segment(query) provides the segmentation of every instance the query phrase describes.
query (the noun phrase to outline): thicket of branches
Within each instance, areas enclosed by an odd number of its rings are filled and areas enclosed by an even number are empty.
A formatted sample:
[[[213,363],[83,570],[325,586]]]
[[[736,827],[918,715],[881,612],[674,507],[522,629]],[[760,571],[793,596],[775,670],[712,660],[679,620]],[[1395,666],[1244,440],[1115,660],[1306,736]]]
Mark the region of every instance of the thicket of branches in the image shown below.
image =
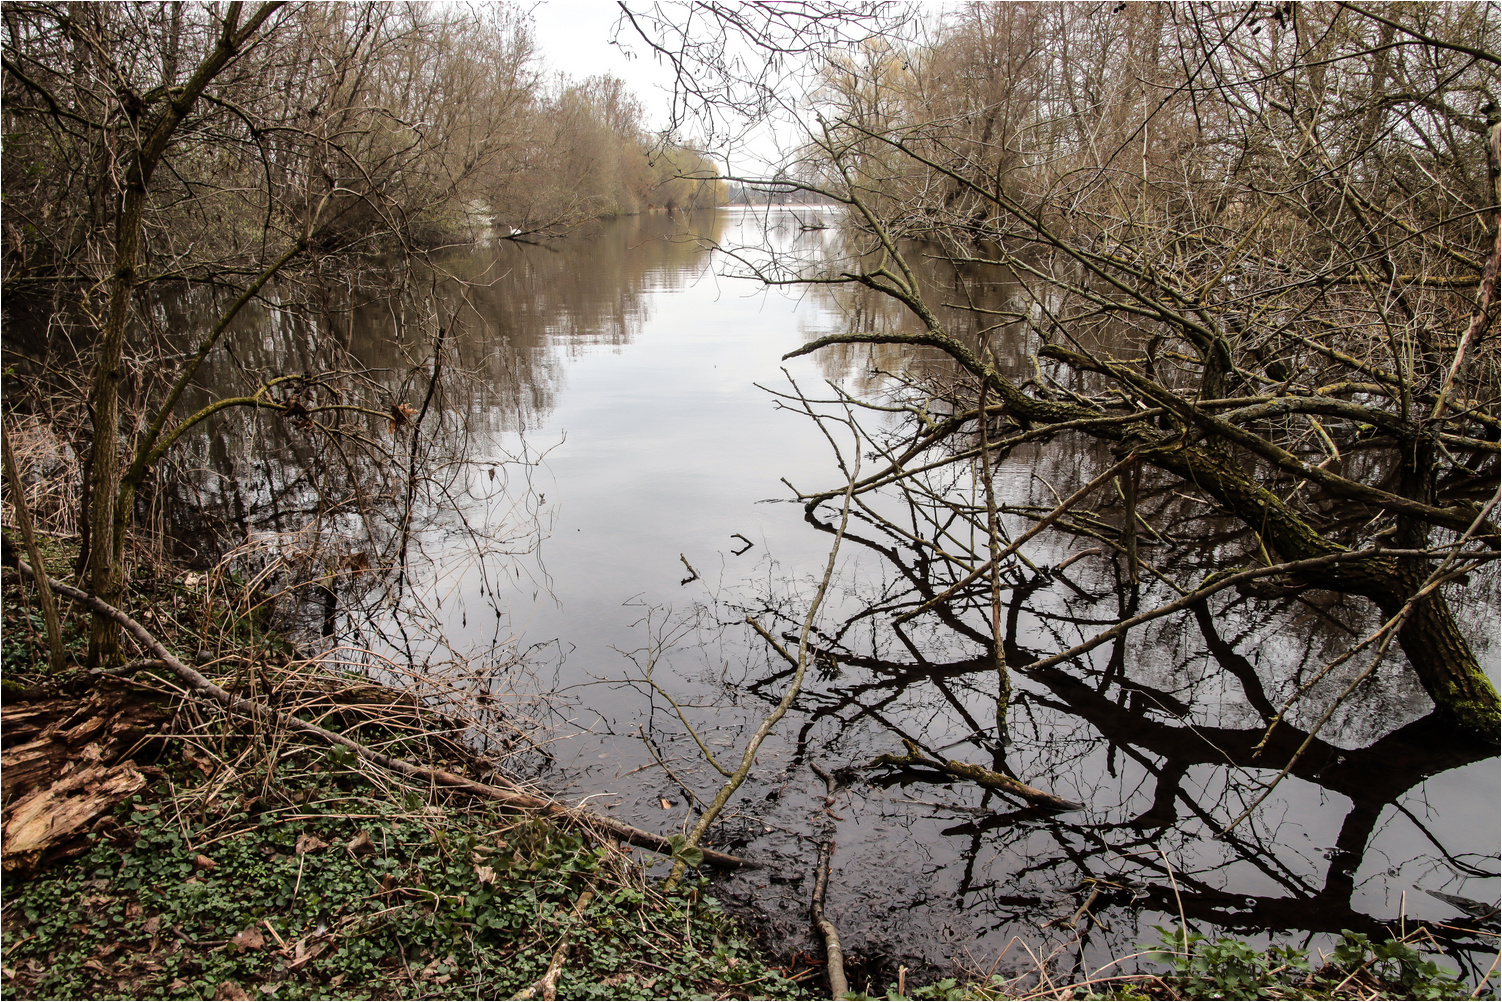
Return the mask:
[[[817,260],[742,252],[743,265],[770,283],[825,285],[860,308],[851,329],[817,339],[793,354],[874,345],[872,360],[937,352],[949,365],[862,401],[882,415],[869,441],[885,465],[857,485],[856,501],[883,493],[928,508],[935,533],[926,538],[907,515],[869,515],[896,539],[923,546],[952,583],[889,610],[900,617],[972,613],[986,618],[1004,697],[1008,671],[1067,662],[1140,622],[1186,612],[1228,586],[1270,595],[1346,595],[1366,601],[1380,623],[1317,675],[1353,691],[1398,649],[1454,732],[1495,744],[1499,697],[1453,609],[1469,573],[1494,561],[1498,547],[1498,137],[1496,7],[1484,4],[969,4],[920,43],[887,34],[823,53],[820,88],[803,109],[807,140],[781,179],[843,205],[845,252]],[[1005,597],[1036,573],[1007,542],[1006,521],[1015,516],[1090,537],[1173,599],[1069,650],[1009,666],[1000,620]],[[1058,507],[1007,496],[993,473],[1014,452],[1092,442],[1106,460],[1056,488]],[[683,76],[713,78],[696,93],[754,105],[766,78],[726,75],[719,38],[687,46],[663,14],[640,29],[670,39]],[[756,21],[758,44],[809,52],[808,25],[791,34],[764,4],[744,4],[737,17]],[[1309,716],[1311,740],[1345,695]],[[1142,539],[1156,546],[1158,568],[1143,560]],[[812,510],[841,492],[803,495]],[[990,543],[966,547],[967,532]]]

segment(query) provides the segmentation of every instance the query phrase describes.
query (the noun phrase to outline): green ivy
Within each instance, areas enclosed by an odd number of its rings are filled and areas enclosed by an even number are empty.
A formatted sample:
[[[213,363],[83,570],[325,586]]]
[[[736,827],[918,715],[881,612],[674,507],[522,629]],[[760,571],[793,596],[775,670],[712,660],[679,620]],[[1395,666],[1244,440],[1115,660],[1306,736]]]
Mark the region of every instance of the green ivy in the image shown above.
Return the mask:
[[[543,819],[520,824],[497,817],[415,818],[403,806],[365,795],[300,805],[301,820],[286,823],[236,810],[187,827],[161,792],[138,796],[117,815],[134,842],[123,847],[100,839],[81,857],[8,889],[6,904],[6,997],[216,998],[229,980],[253,998],[508,997],[544,973],[562,933],[569,932],[572,945],[557,994],[569,998],[799,997],[797,987],[758,959],[755,949],[697,883],[666,895],[647,885],[640,869],[615,863],[604,872],[612,851]],[[575,901],[591,886],[597,895],[578,923],[569,922]],[[299,837],[314,838],[327,845],[298,856]],[[317,955],[297,963],[299,941]]]

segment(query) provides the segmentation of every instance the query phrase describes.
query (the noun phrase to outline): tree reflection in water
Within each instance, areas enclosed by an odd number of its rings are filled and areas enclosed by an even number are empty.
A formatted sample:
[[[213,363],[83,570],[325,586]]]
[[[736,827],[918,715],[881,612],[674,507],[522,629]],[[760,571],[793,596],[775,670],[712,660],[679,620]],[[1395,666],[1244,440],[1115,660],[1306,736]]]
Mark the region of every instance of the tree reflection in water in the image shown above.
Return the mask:
[[[829,909],[856,953],[939,966],[957,958],[986,969],[1013,935],[1085,965],[1132,953],[1157,924],[1194,923],[1285,938],[1349,928],[1379,937],[1405,913],[1455,914],[1412,886],[1495,901],[1493,751],[1454,744],[1396,655],[1320,733],[1273,796],[1223,839],[1215,837],[1292,757],[1317,715],[1297,705],[1256,756],[1268,719],[1374,624],[1362,601],[1321,593],[1219,594],[1043,672],[1014,672],[1006,742],[998,740],[989,583],[983,578],[903,625],[892,621],[951,589],[987,558],[983,496],[973,488],[973,436],[955,435],[925,476],[861,496],[841,558],[843,597],[827,616],[808,687],[747,788],[716,838],[750,840],[748,852],[775,865],[721,888],[771,908],[779,947],[804,947],[812,836],[834,826],[839,842]],[[463,575],[477,563],[466,519],[513,574],[546,508],[539,497],[507,535],[504,506],[485,507],[506,476],[496,445],[521,428],[544,427],[569,377],[568,360],[595,347],[631,344],[656,302],[648,292],[694,281],[718,232],[718,216],[683,233],[668,219],[617,220],[600,240],[457,256],[449,269],[469,283],[452,366],[476,377],[448,384],[440,415],[451,436],[423,438],[443,485],[418,506],[412,566],[437,586],[406,590],[397,606],[382,587],[361,596],[341,577],[336,633],[429,667],[423,619],[444,598],[440,627],[489,655],[504,638],[500,618],[527,585]],[[1138,484],[1140,583],[1133,585],[1120,552],[1123,506],[1109,484],[1022,548],[1026,562],[1006,571],[1000,634],[1007,663],[1017,669],[1175,596],[1163,579],[1191,583],[1257,549],[1250,533],[1147,476]],[[796,588],[779,582],[805,567],[789,538],[832,531],[827,504],[799,522],[794,508],[765,535],[736,523],[758,546],[713,568],[703,539],[651,553],[622,534],[607,537],[635,572],[615,604],[639,590],[650,560],[660,557],[672,590],[648,593],[654,604],[710,593],[670,674],[709,741],[728,737],[780,696],[787,673],[742,621],[748,611],[780,633],[802,619]],[[342,504],[357,477],[307,447],[281,420],[264,416],[224,421],[183,450],[184,467],[202,474],[162,485],[197,517],[168,516],[196,546],[316,523],[365,547],[370,530]],[[569,745],[547,786],[579,796],[622,791],[637,823],[664,825],[653,764],[631,757],[638,722],[676,775],[704,794],[714,779],[669,709],[622,699],[618,658],[579,645],[569,668],[614,681],[584,697],[605,722],[584,753],[605,771],[591,775]],[[831,406],[844,408],[846,391],[898,411],[863,411],[875,470],[919,418],[905,407],[958,380],[948,361],[897,345],[829,346],[813,361],[842,388]],[[1005,527],[1020,532],[1115,460],[1107,449],[1065,438],[1014,446],[994,470]],[[400,402],[427,384],[427,341],[393,337],[393,311],[374,294],[336,317],[351,364]],[[1048,813],[923,768],[859,770],[875,756],[901,753],[908,738],[930,757],[983,765],[1087,806],[1082,812]],[[231,386],[247,372],[319,369],[325,326],[292,317],[212,378]],[[577,507],[586,491],[605,491],[642,538],[672,539],[689,514],[657,491],[633,497],[613,481],[558,481],[557,498]],[[809,308],[796,335],[815,337],[835,324],[882,331],[905,323],[881,299],[840,288],[839,313]],[[1494,575],[1485,570],[1451,600],[1468,633],[1485,645],[1495,632]],[[544,592],[551,574],[600,593],[599,553],[580,545],[574,566],[555,538],[548,566],[534,565]],[[747,489],[765,497],[778,475],[812,480],[781,453],[793,436],[784,417],[760,427],[778,470]],[[691,458],[704,478],[731,478],[742,462],[717,440]],[[1430,922],[1436,938],[1462,957],[1495,941]],[[1000,338],[993,347],[1009,372],[1031,371],[1023,344]],[[1004,301],[1020,291],[1004,274],[966,277]],[[789,236],[816,256],[842,237],[833,229]],[[1481,784],[1476,822],[1468,822],[1455,777]],[[815,764],[846,784],[827,813]],[[638,456],[643,483],[676,485],[651,456]],[[1315,681],[1306,705],[1326,706],[1343,683]],[[953,317],[950,328],[973,343],[984,319]],[[327,614],[310,588],[304,613],[314,632]],[[399,540],[391,519],[373,529],[383,553]],[[679,586],[683,549],[704,578]],[[1060,926],[1100,889],[1075,929]],[[772,225],[736,229],[750,244]],[[379,494],[398,498],[399,476]],[[724,663],[749,665],[740,679]]]
[[[976,762],[1087,806],[1080,812],[1050,812],[923,765],[884,765],[863,774],[888,793],[830,810],[857,812],[840,836],[852,855],[841,929],[853,949],[912,964],[969,958],[983,970],[1006,939],[1042,940],[1082,972],[1151,940],[1150,923],[1207,925],[1236,934],[1299,942],[1349,929],[1380,939],[1421,926],[1474,978],[1483,975],[1496,950],[1496,917],[1478,918],[1446,904],[1453,920],[1418,922],[1405,914],[1416,887],[1493,898],[1498,862],[1483,833],[1427,814],[1425,780],[1495,757],[1495,749],[1456,736],[1397,657],[1358,691],[1312,739],[1308,728],[1341,687],[1316,678],[1319,669],[1375,625],[1359,603],[1301,590],[1219,593],[1054,667],[1017,671],[1175,596],[1166,582],[1194,580],[1246,541],[1234,526],[1178,509],[1173,493],[1145,488],[1139,501],[1150,525],[1179,545],[1156,547],[1144,533],[1145,559],[1162,577],[1131,583],[1120,555],[1121,498],[1075,510],[1025,548],[1029,560],[1007,571],[1001,637],[1015,690],[999,731],[987,579],[956,588],[987,555],[967,462],[866,495],[844,538],[849,576],[845,606],[819,631],[818,682],[808,687],[792,760],[769,783],[799,786],[800,766],[858,765],[911,743],[929,759]],[[1111,463],[1109,452],[1068,449],[1061,443],[1009,456],[994,475],[1037,503],[1010,506],[1021,528],[1058,502],[1047,482],[1079,483]],[[1372,842],[1388,824],[1410,825],[1424,848],[1412,859],[1392,859]],[[745,605],[764,622],[794,623],[798,602],[766,591]],[[792,668],[778,662],[742,687],[767,703],[778,699]],[[858,868],[912,867],[905,881],[887,873],[875,897]],[[1491,613],[1484,597],[1458,603],[1480,636]],[[806,522],[832,534],[834,502],[806,507]],[[890,457],[901,432],[873,433],[872,453]],[[951,599],[904,623],[902,616],[953,590]],[[1271,798],[1257,800],[1288,762],[1289,776]],[[979,937],[967,938],[949,926],[967,920]],[[838,391],[826,404],[843,407],[851,401]],[[1019,970],[1034,961],[1016,950]]]

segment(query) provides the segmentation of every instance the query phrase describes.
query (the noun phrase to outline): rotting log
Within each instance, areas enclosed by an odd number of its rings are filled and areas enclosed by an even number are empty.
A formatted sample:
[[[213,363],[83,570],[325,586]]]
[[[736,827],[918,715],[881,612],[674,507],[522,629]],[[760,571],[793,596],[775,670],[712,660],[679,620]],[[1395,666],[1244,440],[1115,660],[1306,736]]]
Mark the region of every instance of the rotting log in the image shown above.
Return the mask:
[[[636,846],[670,856],[675,852],[669,839],[593,812],[568,806],[543,797],[472,780],[441,769],[427,767],[380,753],[354,740],[257,702],[233,695],[176,657],[149,631],[123,611],[60,580],[48,578],[55,593],[63,595],[116,622],[153,653],[196,697],[217,703],[232,712],[346,748],[373,765],[403,776],[497,802],[503,805],[585,825]],[[733,869],[757,866],[753,861],[703,847],[703,862],[717,868]],[[17,567],[22,573],[35,577],[32,567],[17,559]]]
[[[925,766],[958,778],[972,781],[983,787],[1016,796],[1042,807],[1062,811],[1082,810],[1083,804],[1067,800],[1024,783],[1010,776],[976,765],[955,760],[941,760],[929,758],[911,740],[903,740],[908,752],[907,756],[881,755],[869,762],[867,768],[885,765],[901,767]]]

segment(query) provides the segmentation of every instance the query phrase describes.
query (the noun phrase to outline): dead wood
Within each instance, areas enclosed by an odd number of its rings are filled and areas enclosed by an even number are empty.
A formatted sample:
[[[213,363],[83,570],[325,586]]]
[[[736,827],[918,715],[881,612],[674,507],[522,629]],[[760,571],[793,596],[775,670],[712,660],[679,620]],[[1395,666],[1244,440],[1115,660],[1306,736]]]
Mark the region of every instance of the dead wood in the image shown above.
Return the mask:
[[[172,654],[156,637],[123,611],[64,582],[50,578],[53,589],[119,624],[157,657],[196,696],[254,720],[316,738],[327,743],[346,748],[373,765],[408,778],[490,800],[514,808],[584,825],[636,846],[672,856],[674,850],[667,838],[589,811],[573,808],[543,797],[472,780],[441,769],[426,767],[377,752],[361,743],[255,701],[233,695]],[[749,860],[704,848],[704,862],[720,868],[731,869],[755,865]],[[32,569],[23,561],[16,562],[22,573],[33,575]]]
[[[904,740],[909,753],[905,756],[881,755],[869,762],[867,768],[885,765],[902,767],[925,766],[958,778],[974,782],[984,787],[1013,795],[1043,807],[1063,811],[1081,810],[1085,806],[1031,786],[1004,774],[976,765],[955,760],[939,760],[927,757],[913,742]]]
[[[538,996],[547,1002],[553,1002],[556,998],[557,984],[572,942],[573,927],[564,930],[551,958],[549,965],[544,974],[534,982],[511,997],[512,1000],[527,1000]],[[595,889],[592,884],[577,899],[569,917],[570,923],[576,923],[595,896]]]
[[[0,709],[5,748],[0,754],[0,802],[3,806],[3,847],[0,864],[7,873],[26,873],[49,861],[83,851],[83,834],[98,829],[98,820],[124,799],[144,787],[149,769],[141,768],[130,757],[169,716],[163,709],[114,692],[94,692],[83,698],[7,705]]]
[[[843,955],[837,929],[823,911],[835,842],[831,839],[822,844],[816,874],[816,879],[811,910],[813,922],[823,938],[825,945],[828,977],[832,999],[838,999],[849,992],[849,988],[845,973]]]
[[[4,825],[3,866],[6,872],[29,870],[39,863],[48,850],[84,831],[95,819],[146,785],[146,778],[130,759],[111,766],[85,765],[44,788],[37,789],[8,808]]]

